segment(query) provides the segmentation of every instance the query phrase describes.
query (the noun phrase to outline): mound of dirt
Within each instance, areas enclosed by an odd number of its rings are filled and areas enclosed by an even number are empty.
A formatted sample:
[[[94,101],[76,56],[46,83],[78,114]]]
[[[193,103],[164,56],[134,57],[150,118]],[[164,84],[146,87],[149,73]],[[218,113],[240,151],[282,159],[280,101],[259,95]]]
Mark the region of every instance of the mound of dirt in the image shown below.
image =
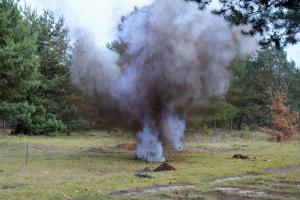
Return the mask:
[[[172,166],[166,162],[162,164],[152,171],[156,172],[169,171],[175,171],[176,169]]]

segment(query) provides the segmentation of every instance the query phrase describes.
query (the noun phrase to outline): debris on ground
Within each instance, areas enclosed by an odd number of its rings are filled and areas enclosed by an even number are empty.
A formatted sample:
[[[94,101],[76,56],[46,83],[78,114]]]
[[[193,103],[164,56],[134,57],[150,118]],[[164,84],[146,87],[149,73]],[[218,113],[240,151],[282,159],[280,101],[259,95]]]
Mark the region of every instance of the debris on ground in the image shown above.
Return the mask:
[[[250,159],[247,155],[237,154],[236,153],[233,157],[233,159],[244,159],[242,160],[246,159]]]
[[[112,134],[110,133],[119,133],[119,131],[115,129],[109,129],[108,132],[108,133]]]
[[[145,171],[141,171],[134,174],[134,175],[141,178],[148,178],[149,179],[154,178],[154,177],[150,175],[146,172]]]
[[[7,184],[3,185],[0,185],[0,190],[3,189],[1,190],[6,190],[19,188],[24,186],[26,185],[20,184]]]
[[[175,171],[176,169],[172,166],[166,162],[165,162],[159,166],[155,169],[153,170],[154,172],[169,171]]]

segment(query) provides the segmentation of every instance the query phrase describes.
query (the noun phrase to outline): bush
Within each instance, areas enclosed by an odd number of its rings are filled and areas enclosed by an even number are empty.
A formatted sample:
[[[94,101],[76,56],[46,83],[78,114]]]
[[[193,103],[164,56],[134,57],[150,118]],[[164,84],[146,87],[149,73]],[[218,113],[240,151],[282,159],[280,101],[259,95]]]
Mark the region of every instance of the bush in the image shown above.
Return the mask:
[[[209,128],[206,126],[204,126],[202,130],[202,135],[208,136],[212,136],[213,134],[213,130]]]
[[[247,126],[245,127],[244,128],[244,129],[240,131],[240,137],[243,138],[250,138],[251,136],[251,131],[249,127]]]
[[[272,106],[272,117],[274,122],[272,128],[262,128],[262,131],[268,134],[277,139],[277,142],[285,141],[287,140],[291,140],[296,133],[297,131],[297,121],[299,113],[292,110],[288,107],[284,105],[286,99],[286,95],[282,92],[278,91],[275,96]]]

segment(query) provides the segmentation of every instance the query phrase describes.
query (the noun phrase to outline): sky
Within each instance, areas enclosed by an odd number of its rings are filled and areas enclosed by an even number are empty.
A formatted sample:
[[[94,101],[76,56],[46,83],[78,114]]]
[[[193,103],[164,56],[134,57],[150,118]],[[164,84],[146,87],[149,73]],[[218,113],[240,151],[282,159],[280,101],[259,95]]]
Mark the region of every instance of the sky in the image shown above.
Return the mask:
[[[22,0],[24,3],[28,4],[33,8],[40,12],[45,9],[53,10],[56,14],[64,16],[69,27],[71,32],[71,37],[75,34],[77,30],[83,28],[90,31],[96,39],[97,43],[101,46],[105,46],[107,42],[110,42],[116,39],[117,33],[117,29],[118,23],[121,17],[129,13],[133,10],[135,6],[141,7],[149,4],[155,0]],[[288,58],[293,59],[296,63],[299,68],[300,66],[300,44],[296,45],[290,46],[286,49],[288,53]],[[218,2],[213,2],[214,6],[216,6]]]

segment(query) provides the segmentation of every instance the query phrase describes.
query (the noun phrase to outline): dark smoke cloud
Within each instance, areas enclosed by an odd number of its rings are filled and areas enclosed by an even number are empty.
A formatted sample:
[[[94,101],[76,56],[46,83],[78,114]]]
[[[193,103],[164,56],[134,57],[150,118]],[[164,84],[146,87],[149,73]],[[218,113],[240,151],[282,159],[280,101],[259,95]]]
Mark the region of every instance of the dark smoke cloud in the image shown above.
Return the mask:
[[[73,83],[97,102],[103,118],[112,125],[139,131],[138,135],[139,143],[137,147],[137,157],[144,160],[157,162],[164,161],[163,146],[181,151],[183,147],[181,142],[185,131],[185,118],[191,110],[204,105],[213,97],[224,97],[230,85],[231,73],[231,66],[236,59],[245,56],[254,51],[257,45],[256,39],[241,35],[241,27],[230,27],[221,17],[215,16],[207,12],[200,12],[194,3],[188,3],[182,0],[157,0],[152,5],[136,10],[123,19],[119,27],[119,39],[122,45],[126,47],[126,51],[120,55],[105,49],[98,48],[88,34],[83,35],[79,38],[78,46],[74,53],[72,70]]]

